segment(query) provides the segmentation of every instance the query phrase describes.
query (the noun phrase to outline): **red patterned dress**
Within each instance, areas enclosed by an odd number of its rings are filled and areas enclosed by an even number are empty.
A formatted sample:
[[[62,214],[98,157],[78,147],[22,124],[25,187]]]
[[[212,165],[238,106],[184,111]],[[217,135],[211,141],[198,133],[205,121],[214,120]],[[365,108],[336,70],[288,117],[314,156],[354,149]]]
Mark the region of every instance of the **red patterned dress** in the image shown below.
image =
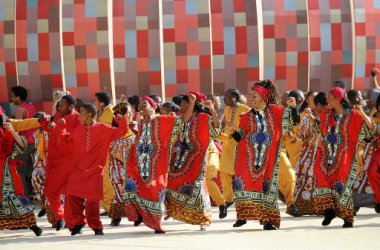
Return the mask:
[[[0,127],[0,181],[0,230],[9,229],[18,229],[36,226],[36,218],[33,212],[33,207],[30,203],[29,199],[25,197],[23,185],[20,177],[17,172],[17,168],[22,166],[22,162],[15,160],[14,157],[18,154],[25,151],[14,141],[12,134],[8,131]],[[23,137],[21,137],[26,145],[27,145],[27,140]]]
[[[234,198],[235,206],[238,220],[259,220],[261,225],[271,224],[276,227],[280,227],[280,214],[277,203],[278,191],[278,172],[282,135],[290,130],[293,123],[290,109],[286,109],[277,105],[268,105],[264,110],[258,111],[252,110],[242,115],[240,122],[239,128],[232,136],[239,141],[235,158]]]
[[[128,131],[126,135],[119,139],[111,143],[108,160],[109,171],[112,185],[114,189],[115,193],[110,209],[109,214],[110,219],[118,219],[123,217],[127,217],[126,210],[126,205],[124,192],[124,184],[126,177],[126,165],[128,161],[131,146],[132,146],[135,140],[135,136],[132,131]]]
[[[161,227],[161,219],[164,213],[165,190],[167,185],[167,175],[171,145],[177,129],[181,122],[179,118],[167,116],[157,116],[148,123],[140,124],[140,128],[136,138],[136,142],[131,148],[127,166],[127,176],[125,184],[125,191],[127,214],[129,220],[137,222],[141,218],[145,225],[157,231],[163,231]]]
[[[208,157],[207,150],[212,140],[219,135],[220,129],[214,128],[211,116],[205,113],[194,113],[191,117],[189,121],[184,125],[183,129],[174,145],[171,157],[168,178],[168,184],[165,203],[167,215],[173,218],[190,224],[199,225],[209,225],[211,222],[211,205],[205,182],[205,169],[208,164]]]
[[[317,214],[323,214],[326,209],[334,209],[338,217],[350,222],[354,222],[354,214],[352,196],[352,191],[356,177],[356,154],[360,141],[372,132],[367,129],[361,116],[357,110],[347,110],[345,113],[338,116],[334,114],[337,125],[334,127],[330,126],[329,118],[333,109],[327,109],[320,114],[320,128],[322,139],[319,144],[316,157],[314,168],[316,187],[314,191],[314,209]]]

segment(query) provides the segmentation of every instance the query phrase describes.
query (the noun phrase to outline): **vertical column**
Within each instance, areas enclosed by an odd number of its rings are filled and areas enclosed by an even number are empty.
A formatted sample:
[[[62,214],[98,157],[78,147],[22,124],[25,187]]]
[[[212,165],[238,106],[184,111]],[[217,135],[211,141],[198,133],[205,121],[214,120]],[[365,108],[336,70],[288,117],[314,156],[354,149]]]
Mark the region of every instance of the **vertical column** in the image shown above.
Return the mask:
[[[347,83],[347,86],[351,86],[352,76],[353,53],[352,48],[352,35],[350,2],[341,0],[332,0],[328,1],[322,0],[308,0],[310,37],[310,75],[310,88],[314,90],[320,90],[327,91],[335,80],[342,79]]]
[[[214,92],[219,95],[223,94],[225,90],[231,87],[238,88],[245,94],[249,91],[250,81],[255,81],[259,79],[259,44],[258,17],[256,1],[248,0],[213,0],[211,3],[212,29],[212,43],[213,71],[214,79],[213,84]]]
[[[84,0],[62,0],[62,33],[66,88],[69,91],[75,96],[86,100],[93,99],[95,91],[105,91],[112,93],[110,70],[108,21],[107,17],[108,13],[108,1]]]
[[[277,84],[282,92],[287,90],[299,88],[304,91],[308,91],[308,60],[309,56],[308,39],[308,29],[306,3],[304,0],[265,0],[263,3],[263,17],[264,39],[264,78],[273,79]]]
[[[52,101],[52,91],[63,88],[61,66],[60,44],[59,21],[59,0],[49,0],[42,3],[38,1],[28,0],[16,0],[16,30],[17,68],[19,84],[27,88],[29,93],[29,99],[34,102]]]
[[[211,57],[210,34],[209,13],[210,13],[208,0],[162,0],[163,28],[163,44],[165,63],[164,67],[165,75],[165,89],[166,95],[170,97],[179,94],[185,93],[189,90],[200,91],[206,93],[211,93]]]
[[[355,59],[355,70],[354,87],[357,89],[369,89],[369,77],[371,68],[380,66],[380,1],[374,0],[353,0],[354,8],[354,19],[356,31],[355,34],[355,50],[356,54]]]
[[[10,98],[9,91],[11,87],[17,85],[16,61],[15,40],[15,26],[14,22],[15,18],[15,0],[0,0],[0,94],[0,102],[5,103],[9,102]]]
[[[116,95],[126,94],[129,96],[137,94],[141,96],[145,95],[154,94],[162,95],[161,78],[160,44],[159,15],[159,0],[132,1],[124,0],[113,0],[113,38],[115,82]]]

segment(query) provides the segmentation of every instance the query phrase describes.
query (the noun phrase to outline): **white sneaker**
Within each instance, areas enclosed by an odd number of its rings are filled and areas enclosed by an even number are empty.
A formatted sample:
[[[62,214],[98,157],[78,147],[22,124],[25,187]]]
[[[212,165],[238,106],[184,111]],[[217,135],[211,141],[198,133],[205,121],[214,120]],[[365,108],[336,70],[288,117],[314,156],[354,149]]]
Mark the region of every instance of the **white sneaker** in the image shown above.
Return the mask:
[[[201,225],[200,227],[200,231],[208,231],[208,226],[205,225]]]

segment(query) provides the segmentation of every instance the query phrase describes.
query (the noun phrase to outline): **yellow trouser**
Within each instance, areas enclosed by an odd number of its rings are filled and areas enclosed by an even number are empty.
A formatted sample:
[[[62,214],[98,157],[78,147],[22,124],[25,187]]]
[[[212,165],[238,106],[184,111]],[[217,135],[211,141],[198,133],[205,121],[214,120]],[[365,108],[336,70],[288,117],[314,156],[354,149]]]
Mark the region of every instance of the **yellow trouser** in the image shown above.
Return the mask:
[[[222,184],[223,190],[223,194],[225,202],[233,202],[233,175],[224,172],[220,172],[220,176]]]
[[[284,195],[285,201],[287,206],[289,206],[295,202],[294,194],[295,188],[295,184],[296,180],[295,176],[295,172],[291,165],[289,160],[285,152],[281,152],[280,155],[279,170],[279,174],[278,187],[280,192]]]
[[[210,147],[214,147],[215,150],[211,149],[208,151],[209,155],[209,160],[208,165],[206,169],[206,184],[210,195],[215,202],[217,206],[220,206],[225,204],[224,198],[222,194],[219,189],[218,185],[216,183],[217,176],[219,168],[219,156],[215,146],[211,145],[210,146]]]
[[[110,175],[108,163],[108,159],[107,161],[103,177],[103,200],[100,201],[100,206],[107,212],[109,212],[113,199],[115,195],[114,189],[112,185]]]

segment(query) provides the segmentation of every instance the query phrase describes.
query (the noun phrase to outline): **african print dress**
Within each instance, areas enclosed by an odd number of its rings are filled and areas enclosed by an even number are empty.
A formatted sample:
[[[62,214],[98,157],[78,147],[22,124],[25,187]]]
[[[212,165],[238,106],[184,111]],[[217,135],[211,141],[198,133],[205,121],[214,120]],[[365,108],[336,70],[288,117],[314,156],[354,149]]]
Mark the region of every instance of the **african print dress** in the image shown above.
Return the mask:
[[[199,225],[209,225],[211,222],[211,206],[209,196],[205,185],[205,170],[208,164],[208,156],[207,151],[211,142],[220,132],[220,128],[214,128],[211,116],[205,113],[196,113],[191,116],[189,121],[184,125],[183,130],[179,136],[179,140],[175,142],[171,157],[168,178],[168,184],[165,203],[167,215],[173,218],[190,224]]]
[[[286,109],[277,105],[268,105],[264,110],[258,111],[252,110],[241,117],[239,128],[232,136],[235,140],[239,141],[235,158],[234,197],[235,206],[238,220],[259,220],[261,225],[271,224],[276,227],[280,227],[280,214],[277,203],[278,193],[278,179],[279,159],[283,134],[291,129],[293,125],[292,113],[290,109]]]
[[[47,199],[46,199],[44,187],[45,183],[45,171],[46,161],[48,146],[48,139],[49,137],[47,132],[40,129],[37,129],[34,135],[36,150],[34,157],[34,163],[31,182],[35,193],[37,198],[40,202],[41,209],[46,209],[47,218],[49,223],[53,225],[54,228],[57,223],[57,220],[51,208]]]
[[[352,196],[352,191],[356,177],[356,154],[360,141],[375,131],[368,131],[363,119],[357,110],[347,110],[344,114],[338,115],[331,109],[327,109],[320,114],[320,122],[321,140],[318,147],[314,169],[316,181],[316,186],[314,192],[314,209],[317,214],[323,214],[326,209],[334,209],[338,217],[350,222],[354,222],[354,214]],[[332,114],[336,122],[336,127],[330,126]]]
[[[140,124],[140,128],[136,138],[135,143],[131,148],[127,166],[127,175],[125,185],[125,192],[127,216],[130,221],[138,221],[141,217],[145,225],[157,231],[162,231],[161,224],[161,219],[164,213],[164,208],[165,192],[167,184],[167,175],[171,145],[176,132],[181,125],[181,121],[178,117],[162,116],[157,116],[146,124]]]
[[[129,156],[130,149],[135,140],[135,136],[132,131],[128,131],[126,135],[119,139],[111,143],[108,160],[111,182],[115,192],[115,195],[113,199],[109,213],[109,217],[112,219],[116,219],[124,217],[127,217],[126,210],[126,205],[124,191],[125,193],[124,185],[126,178],[126,166]]]
[[[298,209],[298,214],[292,214],[290,210],[286,212],[293,215],[314,215],[315,213],[313,203],[313,194],[315,185],[314,170],[314,165],[319,142],[321,138],[318,131],[319,129],[317,125],[313,125],[308,117],[304,117],[301,122],[299,126],[299,130],[297,136],[299,140],[303,141],[300,158],[299,158],[295,167],[296,178],[295,195],[294,193],[295,200],[295,204]]]
[[[21,179],[17,172],[17,168],[23,164],[13,158],[18,154],[24,152],[23,148],[17,144],[10,132],[0,128],[0,176],[1,180],[0,185],[0,230],[7,229],[18,229],[36,226],[36,218],[33,212],[33,207],[30,203],[29,199],[25,197],[23,186]],[[27,146],[26,138],[21,137],[25,144]]]

